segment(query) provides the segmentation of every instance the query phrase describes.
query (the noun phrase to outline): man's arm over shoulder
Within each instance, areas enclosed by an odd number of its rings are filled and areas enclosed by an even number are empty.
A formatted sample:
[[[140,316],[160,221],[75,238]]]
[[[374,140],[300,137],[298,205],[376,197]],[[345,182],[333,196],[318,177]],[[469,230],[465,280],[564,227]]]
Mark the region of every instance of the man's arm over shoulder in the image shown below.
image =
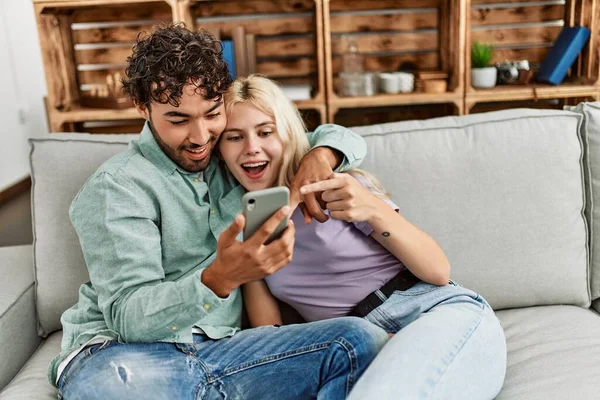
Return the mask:
[[[97,292],[99,307],[109,328],[116,331],[125,342],[149,342],[172,337],[182,327],[189,327],[220,305],[223,301],[201,283],[201,270],[177,281],[165,281],[165,271],[163,267],[159,213],[151,198],[138,187],[126,178],[105,173],[99,173],[88,180],[71,205],[70,216],[78,235],[93,286]],[[204,308],[204,304],[210,304],[209,311]]]
[[[338,172],[356,168],[360,165],[367,153],[367,146],[363,137],[349,129],[336,124],[325,124],[317,127],[315,131],[308,134],[310,143],[313,149],[319,147],[328,147],[338,151],[343,157],[340,164],[335,170]]]

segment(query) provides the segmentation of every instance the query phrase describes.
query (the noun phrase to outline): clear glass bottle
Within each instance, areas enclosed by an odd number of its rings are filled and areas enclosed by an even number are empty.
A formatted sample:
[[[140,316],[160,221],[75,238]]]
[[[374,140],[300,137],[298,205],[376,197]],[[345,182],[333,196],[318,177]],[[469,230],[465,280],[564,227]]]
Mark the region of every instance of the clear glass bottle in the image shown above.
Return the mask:
[[[344,53],[342,53],[342,69],[340,75],[340,91],[342,96],[360,96],[365,95],[365,86],[363,74],[364,70],[363,61],[363,56],[358,51],[357,43],[346,36],[342,36],[342,45],[344,49]]]
[[[346,40],[347,45],[344,53],[343,54],[343,69],[342,69],[344,73],[360,73],[364,72],[364,68],[363,63],[364,62],[362,54],[359,54],[357,44],[352,40]]]

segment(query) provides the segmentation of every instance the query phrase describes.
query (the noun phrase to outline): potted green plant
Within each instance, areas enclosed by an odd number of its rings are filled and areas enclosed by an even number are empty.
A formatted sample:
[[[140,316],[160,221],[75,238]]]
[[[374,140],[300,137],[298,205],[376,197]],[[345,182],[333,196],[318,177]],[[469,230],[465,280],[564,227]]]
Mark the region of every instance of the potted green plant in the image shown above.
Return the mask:
[[[493,54],[493,50],[492,46],[478,42],[472,44],[471,53],[471,83],[474,88],[491,88],[495,87],[497,78],[497,72],[496,67],[490,65]]]

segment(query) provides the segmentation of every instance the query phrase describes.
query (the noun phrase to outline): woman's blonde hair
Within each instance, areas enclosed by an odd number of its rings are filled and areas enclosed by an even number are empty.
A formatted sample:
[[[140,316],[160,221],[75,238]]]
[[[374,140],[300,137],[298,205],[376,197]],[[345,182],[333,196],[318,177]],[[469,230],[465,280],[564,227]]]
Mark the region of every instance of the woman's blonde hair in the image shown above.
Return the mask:
[[[238,103],[248,102],[262,112],[275,120],[278,135],[283,145],[283,159],[278,178],[276,184],[289,187],[300,165],[301,158],[310,150],[310,145],[306,134],[307,130],[297,107],[289,99],[277,83],[263,76],[252,74],[246,77],[237,78],[224,94],[225,113],[229,115],[234,105]],[[375,177],[366,171],[356,169],[348,172],[354,176],[366,180],[369,188],[376,196],[389,199],[389,195]]]

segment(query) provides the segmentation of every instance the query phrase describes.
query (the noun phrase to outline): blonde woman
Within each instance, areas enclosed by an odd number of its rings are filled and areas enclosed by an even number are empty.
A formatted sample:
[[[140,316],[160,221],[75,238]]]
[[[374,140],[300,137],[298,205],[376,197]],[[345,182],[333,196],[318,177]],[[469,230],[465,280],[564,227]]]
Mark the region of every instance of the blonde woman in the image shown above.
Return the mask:
[[[506,347],[503,331],[489,304],[479,295],[450,281],[450,265],[442,249],[430,236],[405,219],[374,178],[364,172],[349,174],[333,174],[331,179],[304,186],[304,192],[321,191],[329,219],[324,223],[305,224],[300,210],[295,210],[291,217],[296,229],[293,261],[264,281],[248,283],[242,288],[251,326],[282,324],[282,320],[275,297],[292,306],[309,322],[348,315],[360,316],[394,335],[351,392],[350,399],[426,398],[491,399],[501,390],[506,364]],[[298,111],[275,83],[263,77],[253,75],[236,80],[224,96],[227,124],[219,143],[220,157],[234,177],[249,191],[290,184],[302,157],[309,149],[304,125]]]

